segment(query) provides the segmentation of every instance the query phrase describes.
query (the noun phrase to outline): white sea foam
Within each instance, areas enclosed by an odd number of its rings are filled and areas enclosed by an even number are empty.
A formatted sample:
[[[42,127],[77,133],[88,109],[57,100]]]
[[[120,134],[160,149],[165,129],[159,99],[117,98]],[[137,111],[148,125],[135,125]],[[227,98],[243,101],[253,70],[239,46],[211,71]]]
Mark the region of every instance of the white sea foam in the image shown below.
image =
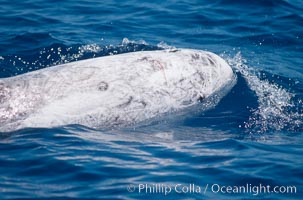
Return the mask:
[[[249,121],[245,123],[245,127],[253,133],[261,133],[265,132],[269,130],[281,130],[286,129],[295,130],[302,125],[302,121],[303,115],[297,108],[302,108],[302,100],[295,102],[294,97],[296,95],[288,91],[277,84],[270,82],[267,80],[261,80],[256,69],[247,66],[247,62],[241,55],[240,51],[235,57],[228,59],[228,63],[238,72],[245,78],[250,89],[254,91],[258,99],[258,108],[252,111],[252,115],[250,116]]]

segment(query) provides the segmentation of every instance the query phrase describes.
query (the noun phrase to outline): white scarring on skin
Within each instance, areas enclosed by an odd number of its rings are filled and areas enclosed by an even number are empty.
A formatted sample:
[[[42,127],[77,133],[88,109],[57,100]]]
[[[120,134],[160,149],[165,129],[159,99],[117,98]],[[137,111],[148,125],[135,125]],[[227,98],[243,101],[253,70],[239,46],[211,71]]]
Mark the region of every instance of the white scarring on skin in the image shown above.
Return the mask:
[[[220,57],[212,53],[199,50],[180,49],[176,50],[143,51],[89,59],[51,67],[5,79],[0,79],[0,131],[11,131],[26,127],[51,127],[69,124],[79,124],[94,128],[113,127],[117,125],[127,125],[153,118],[164,113],[180,110],[189,107],[230,85],[230,89],[234,85],[236,78],[230,66]]]

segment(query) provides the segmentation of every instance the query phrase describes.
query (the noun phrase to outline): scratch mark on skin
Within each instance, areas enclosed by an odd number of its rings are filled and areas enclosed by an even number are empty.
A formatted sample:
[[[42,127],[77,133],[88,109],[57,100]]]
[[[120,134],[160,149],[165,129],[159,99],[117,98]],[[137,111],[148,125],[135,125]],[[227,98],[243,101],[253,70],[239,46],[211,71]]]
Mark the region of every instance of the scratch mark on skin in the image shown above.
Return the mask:
[[[140,102],[145,108],[147,105],[148,104],[144,101],[140,101]]]
[[[170,49],[169,52],[170,53],[178,52],[180,50],[176,49]]]
[[[210,63],[210,64],[215,65],[217,63],[215,63],[211,54],[206,54],[209,56],[207,58]]]
[[[196,53],[191,55],[193,61],[194,60],[198,60],[200,57],[200,55]]]
[[[142,59],[138,59],[138,61],[146,61],[150,63],[151,63],[151,64],[155,71],[158,68],[162,71],[164,79],[165,79],[165,83],[167,84],[168,83],[167,78],[165,73],[165,69],[163,64],[160,61],[152,59],[152,58],[146,56],[144,57],[140,58]]]
[[[142,59],[138,59],[138,61],[149,61],[151,59],[149,57],[145,56],[145,57],[140,58]]]
[[[128,101],[124,103],[117,106],[117,107],[122,108],[126,107],[126,106],[130,105],[133,100],[133,98],[131,95],[128,100],[126,100]]]
[[[156,60],[152,60],[153,64],[156,65],[154,64],[158,65],[163,74],[166,84],[167,84],[167,77],[166,76],[164,67],[160,61]]]
[[[144,107],[148,106],[147,105],[147,103],[145,101],[141,100],[135,100],[133,101],[140,104]]]

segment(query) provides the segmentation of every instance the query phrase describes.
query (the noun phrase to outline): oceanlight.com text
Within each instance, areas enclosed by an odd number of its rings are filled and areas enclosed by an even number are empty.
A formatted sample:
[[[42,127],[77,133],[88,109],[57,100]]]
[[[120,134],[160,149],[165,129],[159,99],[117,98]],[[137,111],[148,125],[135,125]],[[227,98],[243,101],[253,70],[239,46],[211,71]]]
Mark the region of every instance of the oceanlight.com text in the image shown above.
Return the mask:
[[[260,194],[297,194],[297,187],[293,185],[288,185],[286,186],[282,185],[278,185],[274,186],[263,184],[261,183],[257,185],[249,184],[249,183],[242,185],[229,185],[215,184],[217,183],[211,184],[206,184],[202,185],[196,184],[178,184],[180,183],[172,184],[154,183],[150,184],[144,183],[137,184],[129,184],[127,187],[127,191],[132,193],[145,194],[158,194],[166,196],[174,193],[177,194],[200,194],[205,195],[209,192],[216,194],[247,194],[251,195],[256,196]]]

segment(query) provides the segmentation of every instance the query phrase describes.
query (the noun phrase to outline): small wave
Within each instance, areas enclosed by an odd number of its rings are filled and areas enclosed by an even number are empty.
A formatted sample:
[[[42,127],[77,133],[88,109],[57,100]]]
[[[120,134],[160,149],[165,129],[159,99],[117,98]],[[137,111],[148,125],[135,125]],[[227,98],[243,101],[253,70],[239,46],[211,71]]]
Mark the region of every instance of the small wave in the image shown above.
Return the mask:
[[[245,122],[245,128],[251,131],[249,133],[262,133],[267,132],[271,130],[283,130],[298,131],[302,130],[303,119],[302,106],[302,99],[298,99],[295,94],[288,91],[275,83],[272,83],[267,80],[260,80],[260,72],[247,66],[247,62],[241,55],[240,51],[235,57],[228,59],[228,63],[238,72],[244,77],[247,82],[248,86],[254,91],[258,99],[258,108],[251,110],[252,114],[249,118],[248,122]]]
[[[91,44],[84,44],[68,46],[60,43],[55,43],[43,48],[32,50],[30,49],[26,52],[21,54],[9,55],[2,55],[0,58],[1,64],[0,71],[3,71],[2,77],[7,77],[17,75],[31,71],[40,69],[56,65],[63,64],[75,61],[109,55],[113,55],[130,52],[138,51],[151,50],[155,50],[164,49],[164,46],[158,46],[150,45],[143,40],[129,40],[128,38],[124,38],[120,44],[111,44],[103,46],[95,43]]]

